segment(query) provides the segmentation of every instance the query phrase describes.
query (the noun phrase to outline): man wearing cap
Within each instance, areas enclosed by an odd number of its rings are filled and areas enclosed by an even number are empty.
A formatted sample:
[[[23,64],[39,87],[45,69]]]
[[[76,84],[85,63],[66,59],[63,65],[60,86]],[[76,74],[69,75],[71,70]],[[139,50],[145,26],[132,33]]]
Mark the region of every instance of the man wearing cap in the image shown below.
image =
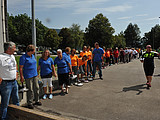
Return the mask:
[[[142,55],[141,62],[143,63],[144,71],[146,76],[147,82],[146,84],[148,89],[151,87],[151,83],[154,70],[154,57],[158,55],[152,51],[151,45],[147,45],[146,47],[147,51]]]
[[[1,97],[1,120],[5,120],[8,119],[7,116],[7,110],[10,98],[11,96],[13,104],[20,106],[19,105],[18,88],[17,82],[16,80],[18,76],[17,72],[18,72],[17,64],[15,58],[13,54],[15,52],[16,48],[15,43],[11,42],[6,42],[8,43],[4,43],[4,53],[1,53],[0,56],[0,81]]]

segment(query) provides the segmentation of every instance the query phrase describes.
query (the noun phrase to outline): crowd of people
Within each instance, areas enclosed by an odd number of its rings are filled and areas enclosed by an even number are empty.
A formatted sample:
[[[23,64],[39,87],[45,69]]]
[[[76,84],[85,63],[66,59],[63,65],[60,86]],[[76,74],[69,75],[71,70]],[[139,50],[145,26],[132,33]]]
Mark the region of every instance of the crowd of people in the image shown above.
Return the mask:
[[[2,99],[1,102],[1,108],[2,120],[5,120],[7,117],[7,109],[9,102],[11,96],[14,105],[19,105],[18,87],[17,83],[18,73],[20,74],[20,80],[23,84],[24,80],[25,80],[27,90],[27,102],[28,108],[33,109],[35,105],[42,105],[39,99],[39,78],[41,78],[43,82],[43,86],[44,92],[43,99],[47,98],[51,99],[53,98],[52,89],[53,88],[52,81],[52,76],[56,77],[58,76],[59,85],[61,89],[61,95],[69,94],[69,88],[72,84],[77,86],[81,86],[86,83],[95,79],[96,75],[96,71],[98,71],[99,79],[103,81],[102,69],[106,69],[105,68],[115,64],[131,62],[132,59],[140,58],[142,56],[141,62],[145,61],[144,62],[144,68],[146,75],[147,81],[147,85],[151,88],[151,76],[153,75],[154,67],[153,68],[153,59],[155,55],[151,51],[151,46],[147,46],[147,53],[142,55],[142,49],[126,48],[125,49],[116,47],[114,50],[110,48],[100,47],[98,42],[94,43],[95,48],[90,48],[90,46],[83,46],[83,51],[78,55],[76,55],[76,50],[66,46],[65,53],[60,49],[57,50],[57,57],[53,60],[50,56],[49,50],[45,50],[42,54],[42,56],[39,60],[38,67],[37,66],[37,62],[34,55],[35,53],[35,46],[29,44],[26,49],[26,53],[20,57],[19,64],[19,70],[14,56],[13,54],[16,49],[15,43],[11,42],[4,43],[4,44],[4,53],[0,54],[0,90]],[[47,84],[49,88],[49,97],[47,94]],[[56,72],[55,66],[58,68]],[[148,63],[151,62],[152,64]]]

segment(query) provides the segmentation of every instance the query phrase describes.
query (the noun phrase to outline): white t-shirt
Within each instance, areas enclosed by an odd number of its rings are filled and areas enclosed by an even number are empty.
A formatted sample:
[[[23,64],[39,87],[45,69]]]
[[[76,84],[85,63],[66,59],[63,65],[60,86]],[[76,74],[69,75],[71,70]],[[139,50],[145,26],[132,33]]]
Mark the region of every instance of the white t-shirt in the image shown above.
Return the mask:
[[[11,80],[16,79],[16,63],[17,65],[14,55],[10,55],[5,53],[1,53],[0,56],[0,78],[2,78],[4,80]]]

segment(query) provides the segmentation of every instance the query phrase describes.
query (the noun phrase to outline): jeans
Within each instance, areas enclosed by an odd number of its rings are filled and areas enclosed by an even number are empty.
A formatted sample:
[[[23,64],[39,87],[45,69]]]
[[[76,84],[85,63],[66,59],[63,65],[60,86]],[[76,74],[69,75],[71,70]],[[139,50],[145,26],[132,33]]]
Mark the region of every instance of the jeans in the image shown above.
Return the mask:
[[[95,77],[96,69],[97,65],[98,66],[99,72],[99,76],[101,79],[102,75],[102,62],[100,61],[94,61],[93,68],[93,77]]]
[[[92,69],[92,65],[91,60],[88,60],[87,63],[87,77],[89,74],[89,67],[90,69],[91,74],[93,70]]]
[[[27,101],[28,105],[31,105],[33,102],[33,93],[34,91],[34,96],[35,102],[39,102],[39,89],[38,78],[36,77],[32,77],[34,78],[25,79],[26,83],[26,88],[28,89],[27,94]]]
[[[4,120],[7,119],[7,109],[9,104],[10,96],[12,99],[13,104],[19,106],[19,102],[18,89],[17,81],[16,80],[14,81],[4,81],[3,79],[1,85],[0,83],[1,93],[1,110],[2,118],[0,119]]]

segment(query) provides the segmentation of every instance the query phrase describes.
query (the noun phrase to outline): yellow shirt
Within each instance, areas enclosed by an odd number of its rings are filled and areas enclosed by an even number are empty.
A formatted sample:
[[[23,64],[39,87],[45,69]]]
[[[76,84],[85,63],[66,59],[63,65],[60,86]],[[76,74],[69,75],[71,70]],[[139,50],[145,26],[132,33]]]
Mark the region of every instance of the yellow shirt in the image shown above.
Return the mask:
[[[73,55],[70,55],[71,61],[72,66],[77,66],[78,55],[77,57],[77,55],[71,56]]]
[[[83,50],[80,54],[81,57],[86,56],[84,55],[88,56],[88,52],[87,51],[83,52]]]

